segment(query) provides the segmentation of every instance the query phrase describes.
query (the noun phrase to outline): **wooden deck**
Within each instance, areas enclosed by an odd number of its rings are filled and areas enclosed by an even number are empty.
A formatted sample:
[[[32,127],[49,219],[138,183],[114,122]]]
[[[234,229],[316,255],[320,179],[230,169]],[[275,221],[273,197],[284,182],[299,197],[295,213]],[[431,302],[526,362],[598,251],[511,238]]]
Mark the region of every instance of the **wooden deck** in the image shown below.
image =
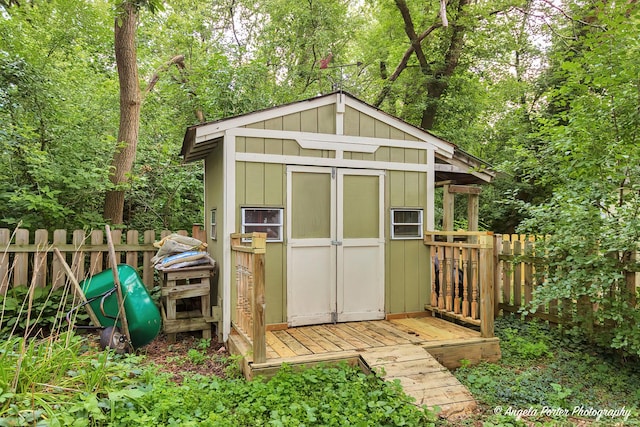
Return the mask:
[[[274,375],[283,363],[296,366],[344,361],[361,367],[364,371],[377,373],[386,379],[399,379],[407,394],[414,396],[418,405],[441,406],[443,415],[448,416],[471,410],[475,406],[475,402],[469,393],[447,369],[459,367],[463,358],[475,364],[482,360],[496,361],[501,357],[498,338],[481,338],[478,332],[435,317],[423,317],[375,321],[353,322],[308,326],[266,331],[267,361],[259,364],[253,363],[250,348],[238,332],[232,331],[229,341],[230,352],[243,356],[243,372],[248,379],[260,375],[268,377]]]

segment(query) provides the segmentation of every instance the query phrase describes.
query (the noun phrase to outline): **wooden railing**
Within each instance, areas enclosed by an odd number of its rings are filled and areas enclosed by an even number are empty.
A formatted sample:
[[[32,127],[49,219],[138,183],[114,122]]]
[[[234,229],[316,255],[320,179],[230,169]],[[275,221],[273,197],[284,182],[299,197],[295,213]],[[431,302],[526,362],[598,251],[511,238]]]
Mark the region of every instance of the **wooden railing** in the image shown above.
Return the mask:
[[[423,243],[429,247],[432,276],[431,283],[431,295],[430,304],[425,307],[433,312],[471,324],[480,326],[481,337],[494,337],[494,279],[495,265],[493,247],[494,236],[489,232],[425,232]]]
[[[234,327],[252,348],[254,364],[266,362],[265,279],[264,275],[265,271],[266,233],[236,234],[231,234],[232,253],[236,286],[236,317],[234,323]]]
[[[30,231],[26,229],[0,229],[0,291],[3,295],[10,286],[26,285],[35,281],[36,286],[52,285],[56,287],[64,285],[66,278],[61,262],[53,255],[53,248],[60,250],[76,277],[80,280],[100,272],[110,267],[108,260],[108,248],[103,230],[95,230],[88,232],[84,230],[77,230],[70,232],[66,230],[55,230],[52,235],[46,230]],[[158,250],[152,243],[172,233],[167,230],[159,231],[149,230],[142,232],[135,230],[112,230],[111,234],[115,247],[117,260],[138,269],[145,285],[151,289],[154,285],[154,270],[151,260]],[[202,241],[204,238],[201,226],[195,224],[191,234]],[[188,235],[187,231],[181,230],[179,234]]]

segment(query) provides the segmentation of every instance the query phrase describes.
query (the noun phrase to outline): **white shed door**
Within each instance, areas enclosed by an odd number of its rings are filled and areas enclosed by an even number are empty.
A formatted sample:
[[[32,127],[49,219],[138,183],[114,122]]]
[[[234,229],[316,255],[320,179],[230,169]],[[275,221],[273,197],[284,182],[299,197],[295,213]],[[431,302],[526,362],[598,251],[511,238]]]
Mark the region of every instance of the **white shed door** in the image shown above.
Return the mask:
[[[384,317],[384,172],[378,171],[289,166],[287,170],[287,303],[288,323],[293,326],[345,321],[380,319]]]

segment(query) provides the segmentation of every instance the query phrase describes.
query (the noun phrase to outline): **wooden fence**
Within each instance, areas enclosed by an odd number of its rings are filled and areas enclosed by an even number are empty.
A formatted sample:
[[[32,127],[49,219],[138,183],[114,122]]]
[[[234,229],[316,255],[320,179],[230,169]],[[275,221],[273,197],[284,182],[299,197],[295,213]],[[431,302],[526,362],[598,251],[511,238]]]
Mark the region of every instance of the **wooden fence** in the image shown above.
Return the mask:
[[[496,316],[499,311],[517,313],[524,309],[529,307],[536,289],[544,285],[548,271],[545,255],[536,250],[536,240],[535,236],[517,235],[496,235],[495,237],[496,283]],[[529,309],[529,316],[539,318],[557,324],[572,322],[577,313],[581,317],[589,317],[598,307],[593,305],[587,296],[575,300],[565,299],[560,301],[552,300],[547,304],[538,306],[533,314]],[[638,274],[634,272],[625,272],[626,278],[624,285],[631,294],[629,302],[637,307],[637,302],[635,298],[636,287],[638,287]]]
[[[494,337],[494,271],[495,265],[493,244],[494,238],[491,232],[426,232],[424,238],[424,244],[429,247],[432,271],[431,296],[431,304],[426,307],[433,312],[471,324],[479,326],[483,337]]]
[[[36,230],[32,232],[25,229],[0,229],[0,293],[5,294],[9,286],[27,285],[33,283],[37,286],[43,286],[51,284],[55,287],[64,285],[66,278],[61,262],[53,255],[53,248],[59,248],[77,279],[81,280],[109,268],[108,249],[103,230],[95,230],[88,232],[84,230],[77,230],[70,232],[66,230],[55,230],[52,235],[46,230]],[[154,287],[155,277],[151,259],[157,251],[152,243],[172,233],[167,230],[160,231],[149,230],[142,232],[135,230],[111,230],[118,262],[129,264],[138,270],[145,285],[150,288]],[[201,225],[194,225],[190,235],[201,240],[205,239]],[[177,233],[188,235],[187,231],[182,230]]]
[[[254,363],[264,363],[266,359],[265,276],[266,233],[251,233],[249,234],[231,234],[232,254],[236,287],[236,314],[233,326],[252,349]]]

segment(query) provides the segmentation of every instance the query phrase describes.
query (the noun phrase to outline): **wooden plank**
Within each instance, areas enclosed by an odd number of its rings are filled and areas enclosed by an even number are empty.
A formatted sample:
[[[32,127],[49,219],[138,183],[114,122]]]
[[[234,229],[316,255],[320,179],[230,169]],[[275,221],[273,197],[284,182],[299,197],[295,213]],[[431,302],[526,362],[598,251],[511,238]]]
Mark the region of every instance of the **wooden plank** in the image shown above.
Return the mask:
[[[153,256],[153,253],[146,251],[143,254],[143,270],[142,279],[147,289],[152,289],[154,286],[154,271],[153,266],[151,260]],[[151,230],[146,230],[144,233],[144,241],[145,245],[149,244],[153,244],[155,240],[155,231]]]
[[[479,264],[480,298],[480,309],[481,331],[481,337],[488,338],[494,336],[494,275],[493,246],[493,236],[483,236],[479,238],[479,243],[481,244]]]
[[[341,323],[341,328],[344,332],[349,334],[352,336],[356,337],[361,341],[365,343],[367,347],[377,347],[382,345],[379,340],[353,328],[352,324],[346,323]]]
[[[395,378],[411,376],[416,377],[420,377],[424,375],[436,375],[444,372],[446,377],[451,375],[448,370],[439,363],[427,352],[419,348],[423,354],[416,354],[414,359],[399,361],[390,361],[384,360],[385,355],[374,360],[372,367],[380,366],[384,366],[385,378]],[[370,357],[364,352],[362,356],[366,359]],[[390,358],[394,356],[385,356]]]
[[[524,304],[528,307],[532,300],[533,288],[533,266],[531,262],[523,262],[524,278]],[[533,249],[533,243],[527,240],[524,244],[524,251],[525,255],[530,255]]]
[[[332,342],[323,337],[310,327],[306,325],[306,327],[295,328],[297,329],[308,337],[320,346],[327,352],[332,352],[341,351],[342,349],[338,346]]]
[[[48,237],[48,230],[40,229],[35,231],[35,244],[41,249],[34,254],[33,262],[33,266],[35,278],[34,279],[36,286],[43,287],[47,285],[47,272],[48,268],[47,257],[47,252],[49,248]]]
[[[397,342],[388,338],[383,332],[381,333],[370,327],[372,322],[350,322],[346,324],[363,335],[368,337],[374,340],[379,343],[374,347],[393,345],[397,344]]]
[[[344,340],[334,334],[323,326],[312,326],[311,329],[327,340],[338,346],[341,350],[354,350],[356,347],[350,344]]]
[[[416,346],[415,344],[404,344],[400,345],[370,348],[360,354],[370,367],[382,365],[386,363],[392,363],[431,359],[433,358],[420,346]]]
[[[85,243],[85,239],[86,235],[84,230],[74,230],[72,236],[72,243],[76,249],[74,251],[72,257],[72,261],[71,268],[76,278],[84,279],[85,275],[85,253],[83,250],[83,244]]]
[[[90,258],[90,264],[89,275],[91,276],[97,274],[103,270],[103,252],[98,252],[92,251]],[[104,240],[104,234],[102,230],[92,230],[90,240],[92,245],[102,245]]]
[[[511,298],[512,274],[513,269],[512,264],[508,261],[502,261],[503,268],[502,293],[503,303],[507,305],[512,305]],[[511,255],[511,243],[507,240],[503,240],[502,245],[502,254],[506,255],[510,257]],[[506,235],[503,237],[507,238],[510,236]]]
[[[121,244],[122,240],[122,230],[111,230],[111,232],[106,232],[107,236],[107,250],[110,252],[110,246],[114,247],[113,248],[113,256],[109,253],[108,262],[108,268],[115,268],[112,264],[114,262],[119,265],[122,261],[121,252],[115,250],[115,246]],[[111,245],[108,243],[111,242]]]
[[[308,349],[313,353],[317,354],[318,353],[323,353],[327,352],[327,350],[305,334],[303,330],[299,328],[289,328],[286,332]]]
[[[478,195],[482,193],[482,189],[481,187],[465,185],[448,185],[448,192],[454,194],[459,194]],[[477,231],[475,230],[470,228],[469,231]]]
[[[254,362],[259,363],[266,361],[266,342],[265,338],[266,330],[266,324],[265,311],[266,307],[265,292],[265,257],[264,253],[254,253],[252,259],[253,261],[252,270],[254,282],[253,297],[253,311],[252,315],[253,319],[253,340]],[[258,234],[254,233],[254,241]],[[261,245],[265,242],[261,241]]]
[[[0,254],[0,293],[5,296],[9,286],[10,280],[9,259],[9,255],[8,248],[10,244],[11,238],[11,234],[9,229],[0,229],[0,250],[2,251]]]
[[[161,296],[176,300],[188,298],[199,297],[205,295],[209,295],[210,292],[209,283],[207,280],[205,283],[189,285],[175,285],[163,286],[161,290]]]
[[[437,362],[437,369],[429,370],[425,369],[424,372],[420,372],[415,374],[411,374],[406,370],[396,375],[387,375],[385,379],[398,379],[404,391],[408,394],[414,391],[424,389],[426,384],[432,389],[459,385],[460,383],[456,378],[452,376],[450,372]]]
[[[522,307],[522,263],[518,262],[513,265],[513,284],[513,305],[516,307]],[[522,251],[521,243],[518,239],[513,242],[513,251],[514,259],[521,255]]]
[[[494,265],[494,319],[499,316],[499,304],[501,296],[501,282],[502,280],[501,275],[500,262],[499,255],[502,250],[502,238],[501,234],[496,234],[498,235],[494,235],[494,261],[493,259]]]
[[[139,246],[139,232],[136,230],[128,230],[126,234],[126,240],[128,245],[135,246]],[[125,256],[126,264],[130,265],[136,269],[138,268],[138,251],[127,251]]]
[[[13,286],[25,286],[29,284],[28,272],[29,262],[28,254],[24,253],[18,253],[14,256],[13,267]],[[29,231],[25,229],[17,229],[15,232],[15,239],[16,245],[22,245],[29,244]]]
[[[292,357],[296,356],[296,353],[283,343],[279,338],[274,335],[274,332],[268,331],[265,335],[266,343],[281,357]]]
[[[400,324],[404,325],[407,328],[416,332],[417,336],[421,341],[432,340],[446,339],[451,338],[456,338],[457,335],[452,336],[451,332],[448,331],[439,327],[436,327],[427,323],[414,320],[415,319],[408,319]]]
[[[353,346],[359,349],[369,347],[367,344],[355,336],[349,333],[349,329],[348,329],[341,324],[336,324],[334,325],[326,325],[326,329],[327,328],[335,335],[343,339]]]
[[[374,325],[380,330],[384,329],[387,333],[387,335],[398,339],[398,341],[403,343],[408,342],[416,343],[422,341],[422,339],[414,334],[410,334],[399,328],[394,323],[384,320],[375,322]],[[418,322],[420,320],[415,320]]]
[[[442,227],[444,231],[453,231],[454,223],[455,198],[454,194],[449,191],[451,185],[444,185],[443,190],[443,216]],[[453,236],[447,236],[447,242],[453,242]]]
[[[274,331],[273,334],[283,343],[297,355],[304,355],[313,354],[313,352],[307,348],[293,337],[286,331]],[[255,348],[254,350],[254,359],[256,363],[262,363],[265,361],[258,361],[255,357]],[[255,338],[254,340],[254,348],[255,346]]]

